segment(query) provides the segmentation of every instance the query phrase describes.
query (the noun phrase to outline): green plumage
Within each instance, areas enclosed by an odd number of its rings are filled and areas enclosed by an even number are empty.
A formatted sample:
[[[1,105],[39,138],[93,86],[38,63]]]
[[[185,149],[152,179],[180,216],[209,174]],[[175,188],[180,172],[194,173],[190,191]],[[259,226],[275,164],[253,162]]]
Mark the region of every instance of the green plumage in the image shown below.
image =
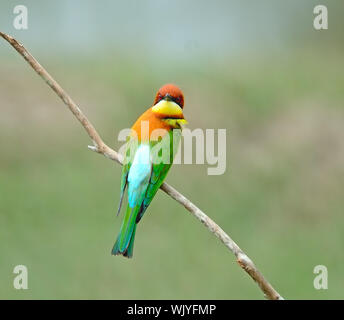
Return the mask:
[[[126,212],[115,244],[112,250],[112,254],[116,255],[121,254],[129,258],[133,256],[133,249],[137,223],[140,221],[149,205],[163,182],[172,164],[175,155],[178,149],[181,134],[179,129],[173,133],[172,129],[162,140],[158,146],[156,141],[151,141],[147,144],[141,143],[134,139],[130,139],[127,145],[127,151],[125,155],[125,164],[122,169],[121,186],[121,198],[118,213],[120,212],[122,202],[126,187],[128,190],[128,203]],[[138,156],[138,150],[142,150],[141,145],[149,147],[149,155],[150,161],[149,165],[142,165],[141,168],[135,164],[135,160]]]

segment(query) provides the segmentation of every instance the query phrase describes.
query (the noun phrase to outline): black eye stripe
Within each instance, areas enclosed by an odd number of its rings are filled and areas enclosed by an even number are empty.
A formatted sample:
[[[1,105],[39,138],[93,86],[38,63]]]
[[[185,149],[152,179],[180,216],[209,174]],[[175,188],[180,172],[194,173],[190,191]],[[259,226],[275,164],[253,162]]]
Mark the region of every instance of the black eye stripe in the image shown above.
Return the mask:
[[[180,99],[181,98],[177,97],[178,98],[172,97],[171,101],[172,99],[172,101],[177,103],[178,105],[180,103]]]
[[[167,116],[160,119],[165,120],[181,120],[183,119],[179,117]]]
[[[181,104],[181,100],[182,101],[180,97],[176,97],[178,98],[172,100],[175,102],[182,108]]]
[[[158,95],[156,99],[156,103],[157,103],[164,99],[168,94],[170,101],[172,101],[179,105],[182,109],[183,108],[182,104],[183,100],[181,96],[174,97],[172,96],[168,93],[165,95],[160,94],[162,93],[158,93]]]

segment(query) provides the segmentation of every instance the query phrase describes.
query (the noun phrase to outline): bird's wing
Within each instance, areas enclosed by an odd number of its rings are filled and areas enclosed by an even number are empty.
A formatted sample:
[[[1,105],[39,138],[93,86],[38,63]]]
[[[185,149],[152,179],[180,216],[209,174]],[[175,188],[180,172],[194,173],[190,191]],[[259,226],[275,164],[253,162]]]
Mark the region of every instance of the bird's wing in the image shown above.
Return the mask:
[[[126,145],[126,150],[124,156],[122,169],[120,193],[120,200],[117,215],[119,214],[121,209],[124,196],[124,193],[128,183],[128,177],[129,171],[136,153],[138,147],[138,143],[137,139],[133,138],[132,136],[128,136],[127,138]]]
[[[123,220],[119,236],[113,250],[114,254],[128,252],[128,256],[130,256],[132,249],[130,244],[135,234],[137,217],[140,213],[145,194],[150,180],[152,169],[152,165],[149,144],[139,144],[132,161],[126,170],[127,174],[126,182],[123,183],[127,185],[128,201],[127,209]]]
[[[139,222],[156,193],[159,189],[165,179],[168,172],[172,165],[174,157],[177,151],[179,145],[180,139],[180,135],[173,135],[172,129],[167,136],[169,137],[169,145],[164,146],[169,148],[169,163],[156,163],[156,157],[159,155],[156,153],[152,153],[152,161],[153,163],[152,168],[152,172],[149,183],[142,205],[140,212],[137,217],[136,222]],[[172,139],[175,138],[175,141]]]
[[[165,178],[171,166],[171,164],[160,164],[158,165],[153,165],[151,180],[147,189],[142,205],[140,212],[137,217],[136,222],[138,223],[141,219],[156,193],[159,189]]]

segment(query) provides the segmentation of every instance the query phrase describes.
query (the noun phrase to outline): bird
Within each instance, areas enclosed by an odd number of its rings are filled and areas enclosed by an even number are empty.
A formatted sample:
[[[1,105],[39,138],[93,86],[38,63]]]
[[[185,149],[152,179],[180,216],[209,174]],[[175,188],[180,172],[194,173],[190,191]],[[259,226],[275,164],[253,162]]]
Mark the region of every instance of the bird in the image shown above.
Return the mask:
[[[179,144],[183,127],[187,122],[183,115],[184,103],[184,95],[180,88],[173,84],[166,84],[159,89],[156,95],[152,106],[145,111],[136,121],[132,127],[131,132],[128,138],[122,171],[120,189],[120,200],[117,215],[120,213],[125,192],[127,191],[127,208],[120,229],[119,233],[111,253],[114,255],[121,255],[128,258],[133,256],[134,241],[137,225],[140,221],[155,195],[164,181],[172,165],[174,157],[178,149]]]

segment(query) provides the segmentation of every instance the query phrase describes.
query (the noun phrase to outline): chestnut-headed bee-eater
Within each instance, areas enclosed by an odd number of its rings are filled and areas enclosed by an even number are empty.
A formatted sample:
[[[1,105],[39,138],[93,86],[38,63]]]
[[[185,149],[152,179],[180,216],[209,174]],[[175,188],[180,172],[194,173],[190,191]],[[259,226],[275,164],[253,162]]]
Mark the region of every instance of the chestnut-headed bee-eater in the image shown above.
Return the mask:
[[[112,250],[112,255],[122,255],[129,258],[133,256],[133,250],[136,228],[138,223],[141,219],[156,193],[162,184],[171,166],[180,141],[182,125],[187,123],[183,116],[184,98],[182,91],[176,86],[172,84],[166,84],[158,90],[152,107],[151,107],[140,116],[133,126],[131,132],[127,145],[127,150],[124,159],[121,181],[121,192],[118,213],[120,212],[122,201],[127,188],[128,202],[126,212],[115,244]],[[154,148],[157,147],[157,143],[161,143],[160,151],[155,153]],[[161,153],[168,154],[161,162]],[[143,126],[148,129],[143,134]]]

